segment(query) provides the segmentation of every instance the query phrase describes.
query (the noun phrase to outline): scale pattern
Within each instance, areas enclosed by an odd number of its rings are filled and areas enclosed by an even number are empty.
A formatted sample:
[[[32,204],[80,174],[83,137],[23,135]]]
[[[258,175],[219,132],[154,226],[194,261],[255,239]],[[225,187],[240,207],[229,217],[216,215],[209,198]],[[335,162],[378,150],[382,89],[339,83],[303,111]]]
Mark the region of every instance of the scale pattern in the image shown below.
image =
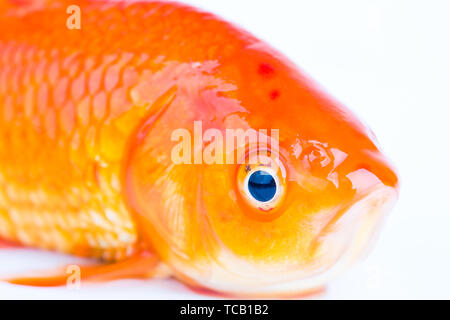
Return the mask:
[[[0,237],[27,245],[116,261],[134,253],[139,238],[136,224],[124,199],[121,177],[128,139],[152,103],[167,90],[165,80],[183,71],[183,61],[204,61],[233,50],[232,42],[224,41],[227,32],[208,32],[222,27],[206,15],[178,5],[157,3],[114,4],[80,1],[82,24],[80,30],[69,30],[66,26],[68,1],[32,1],[28,4],[0,4],[0,168]],[[190,43],[185,40],[195,36],[196,42]],[[202,42],[208,43],[207,50],[202,50]],[[174,65],[167,61],[178,61]]]

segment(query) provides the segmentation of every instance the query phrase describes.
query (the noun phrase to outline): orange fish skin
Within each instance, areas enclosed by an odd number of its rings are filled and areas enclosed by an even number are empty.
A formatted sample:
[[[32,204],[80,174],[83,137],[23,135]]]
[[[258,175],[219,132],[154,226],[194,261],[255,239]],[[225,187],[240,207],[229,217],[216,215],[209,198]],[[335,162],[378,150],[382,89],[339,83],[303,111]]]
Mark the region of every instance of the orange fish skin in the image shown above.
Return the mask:
[[[73,1],[61,1],[0,4],[0,191],[0,237],[27,245],[113,261],[133,256],[140,247],[150,247],[186,282],[224,292],[295,292],[318,287],[326,280],[304,281],[331,268],[355,238],[347,238],[353,229],[362,229],[367,222],[370,237],[381,217],[372,212],[372,208],[383,211],[398,193],[398,180],[394,169],[379,150],[369,130],[347,109],[321,91],[288,59],[248,33],[214,16],[177,3],[76,1],[81,9],[81,30],[68,30],[66,9]],[[239,165],[174,165],[170,158],[173,145],[170,134],[179,127],[192,131],[194,121],[202,121],[204,129],[279,129],[279,154],[285,170],[282,183],[287,191],[280,205],[267,214],[249,207],[239,190]],[[348,215],[356,203],[369,214]],[[359,253],[371,239],[362,238],[355,250]]]

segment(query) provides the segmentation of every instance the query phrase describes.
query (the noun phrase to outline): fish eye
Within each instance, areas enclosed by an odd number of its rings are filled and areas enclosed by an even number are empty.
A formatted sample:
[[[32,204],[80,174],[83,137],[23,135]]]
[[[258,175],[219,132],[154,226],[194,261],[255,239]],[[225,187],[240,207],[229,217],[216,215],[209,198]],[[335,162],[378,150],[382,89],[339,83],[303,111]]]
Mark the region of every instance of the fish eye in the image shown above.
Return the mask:
[[[287,190],[287,182],[286,171],[284,167],[282,159],[276,156],[269,151],[256,150],[255,152],[251,153],[247,156],[247,162],[240,165],[237,171],[237,188],[239,192],[241,203],[245,206],[243,210],[245,213],[258,220],[267,221],[276,217],[277,215],[282,213],[281,207]]]
[[[267,202],[271,200],[275,197],[277,190],[277,185],[276,178],[269,172],[265,170],[257,170],[249,175],[247,184],[247,188],[250,195],[256,200],[260,202]]]

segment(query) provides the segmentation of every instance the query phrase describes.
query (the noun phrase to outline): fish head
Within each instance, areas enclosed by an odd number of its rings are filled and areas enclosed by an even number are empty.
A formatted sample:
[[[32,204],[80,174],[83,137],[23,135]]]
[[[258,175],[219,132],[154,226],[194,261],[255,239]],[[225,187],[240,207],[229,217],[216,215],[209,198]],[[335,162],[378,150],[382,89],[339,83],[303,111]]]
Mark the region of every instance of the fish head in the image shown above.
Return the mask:
[[[137,214],[142,235],[166,263],[170,265],[178,277],[193,285],[231,294],[265,295],[294,294],[319,288],[363,254],[375,239],[382,221],[397,199],[398,179],[395,170],[379,149],[373,133],[346,108],[326,94],[289,60],[265,45],[256,42],[221,62],[204,63],[200,66],[184,65],[193,72],[177,78],[176,93],[163,103],[165,110],[143,126],[147,131],[139,133],[130,152],[125,181],[130,204]]]

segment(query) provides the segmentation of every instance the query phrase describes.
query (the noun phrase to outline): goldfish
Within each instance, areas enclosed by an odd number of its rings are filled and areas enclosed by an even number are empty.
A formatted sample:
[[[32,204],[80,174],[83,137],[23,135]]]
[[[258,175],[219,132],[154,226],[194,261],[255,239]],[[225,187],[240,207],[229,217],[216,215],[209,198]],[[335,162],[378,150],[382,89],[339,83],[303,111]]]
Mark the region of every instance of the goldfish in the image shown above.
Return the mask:
[[[81,267],[81,278],[87,281],[171,276],[190,286],[238,296],[277,296],[305,293],[322,287],[358,260],[373,246],[385,218],[398,198],[399,184],[396,170],[381,151],[374,133],[346,107],[326,93],[284,55],[246,31],[212,14],[175,2],[142,1],[2,0],[0,4],[0,188],[0,238],[7,242],[94,259],[99,265]],[[15,284],[44,286],[63,285],[67,276],[56,274],[6,279]],[[244,133],[244,139],[240,139],[231,133]],[[250,139],[252,133],[258,132],[257,139]]]

